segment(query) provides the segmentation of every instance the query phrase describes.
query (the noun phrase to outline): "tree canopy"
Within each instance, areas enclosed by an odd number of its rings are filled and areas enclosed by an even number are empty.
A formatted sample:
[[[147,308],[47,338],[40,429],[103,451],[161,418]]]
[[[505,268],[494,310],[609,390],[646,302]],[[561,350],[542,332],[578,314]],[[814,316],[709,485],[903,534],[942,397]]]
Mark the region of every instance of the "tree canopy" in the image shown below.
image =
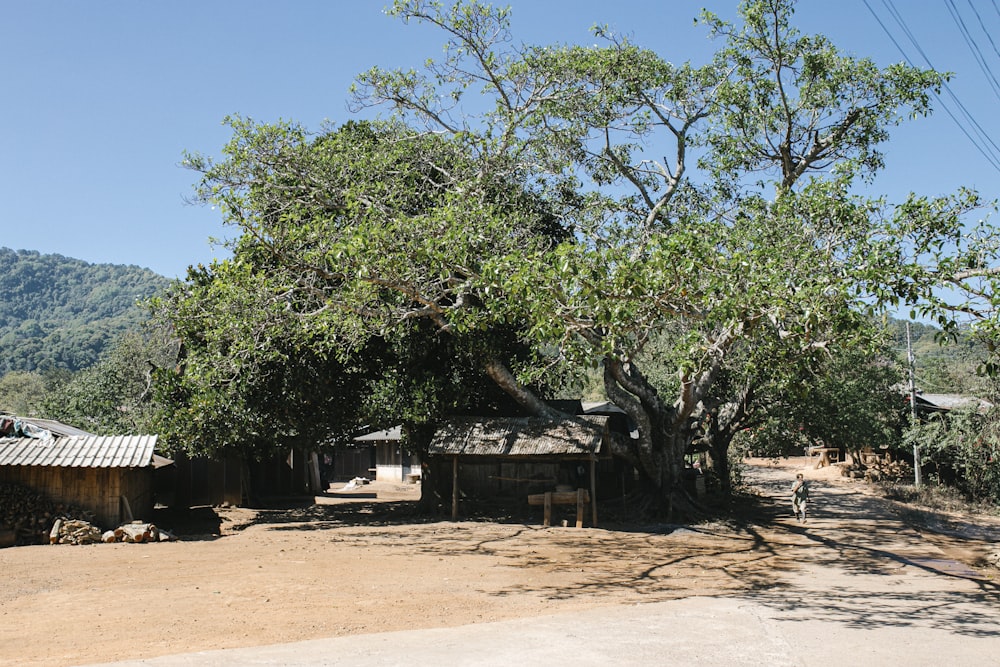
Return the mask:
[[[503,368],[533,354],[515,335],[518,325],[473,302],[473,278],[484,258],[507,255],[513,246],[552,246],[564,236],[555,220],[513,182],[502,179],[476,181],[467,174],[478,167],[455,143],[432,136],[417,137],[397,123],[352,123],[311,136],[295,124],[261,125],[233,117],[234,138],[226,148],[227,160],[216,164],[191,155],[190,166],[205,171],[202,196],[218,203],[244,232],[233,247],[233,258],[194,271],[155,305],[160,318],[173,324],[183,344],[180,372],[163,376],[167,400],[186,409],[173,411],[171,430],[202,451],[229,445],[261,451],[295,438],[320,442],[354,432],[362,425],[385,427],[402,421],[416,427],[434,416],[500,401],[495,384],[484,384],[484,368]],[[457,192],[455,183],[475,183],[477,191]],[[427,265],[442,269],[429,274]]]
[[[390,105],[395,120],[374,124],[351,123],[313,138],[293,123],[262,125],[231,118],[234,135],[220,163],[193,154],[188,164],[203,173],[200,193],[242,231],[232,260],[191,276],[166,310],[190,350],[211,348],[210,365],[187,356],[185,377],[210,376],[231,384],[303,353],[345,361],[375,341],[389,342],[410,323],[423,322],[432,336],[469,337],[472,362],[530,411],[556,418],[529,385],[559,368],[601,364],[606,394],[638,423],[639,439],[618,453],[634,462],[649,490],[667,510],[688,505],[680,483],[685,454],[699,439],[710,438],[718,458],[761,399],[801,382],[804,370],[842,349],[870,342],[869,322],[888,307],[909,303],[940,313],[936,288],[985,262],[978,254],[945,255],[944,249],[965,246],[962,217],[982,203],[970,191],[935,199],[917,196],[893,206],[858,189],[883,167],[882,151],[896,123],[924,114],[945,76],[905,65],[884,67],[842,54],[822,36],[803,36],[791,26],[794,4],[788,0],[744,1],[738,26],[705,12],[700,20],[721,45],[714,59],[705,65],[681,64],[598,27],[599,46],[518,46],[511,36],[509,12],[468,1],[445,6],[423,0],[397,0],[389,14],[439,29],[447,44],[442,61],[428,61],[422,71],[373,69],[360,75],[352,96],[356,107]],[[652,382],[643,361],[651,341],[667,338],[672,382]],[[510,356],[487,332],[514,334],[530,354]]]

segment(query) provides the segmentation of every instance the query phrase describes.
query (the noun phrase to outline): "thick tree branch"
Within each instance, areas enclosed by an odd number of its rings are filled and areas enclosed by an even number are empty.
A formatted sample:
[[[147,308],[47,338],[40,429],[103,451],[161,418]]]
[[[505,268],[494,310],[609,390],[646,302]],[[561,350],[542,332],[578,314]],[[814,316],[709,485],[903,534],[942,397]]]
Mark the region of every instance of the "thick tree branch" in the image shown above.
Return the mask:
[[[569,415],[555,409],[540,399],[532,392],[519,383],[513,374],[504,363],[495,358],[490,358],[485,364],[486,373],[501,389],[534,415],[554,420],[566,419]]]

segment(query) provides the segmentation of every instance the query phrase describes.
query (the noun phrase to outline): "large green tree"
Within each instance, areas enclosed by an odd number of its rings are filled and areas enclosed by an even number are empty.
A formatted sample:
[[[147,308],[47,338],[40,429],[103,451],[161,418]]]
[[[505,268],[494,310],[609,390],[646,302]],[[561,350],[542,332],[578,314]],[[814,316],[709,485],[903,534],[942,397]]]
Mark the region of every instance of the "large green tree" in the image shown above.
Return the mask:
[[[499,387],[537,414],[563,419],[530,389],[531,382],[563,364],[601,364],[606,393],[638,423],[639,438],[622,449],[665,510],[689,505],[680,485],[685,452],[704,435],[705,415],[712,414],[714,447],[721,456],[755,397],[779,395],[763,388],[787,386],[821,355],[868,340],[864,323],[883,306],[925,298],[944,277],[921,264],[978,201],[971,193],[938,200],[914,198],[899,208],[857,194],[857,184],[871,179],[883,165],[880,151],[894,124],[925,112],[942,75],[898,64],[885,68],[839,53],[824,37],[800,35],[790,24],[793,6],[788,0],[760,0],[741,4],[742,24],[733,27],[707,12],[701,19],[722,47],[707,65],[678,64],[601,28],[599,46],[516,46],[509,31],[509,12],[475,4],[399,0],[389,13],[439,28],[447,41],[445,56],[420,72],[373,69],[360,76],[353,100],[359,106],[392,104],[400,120],[385,126],[352,126],[311,139],[294,124],[257,126],[237,119],[224,162],[192,157],[190,165],[203,172],[202,197],[218,205],[243,234],[228,270],[241,278],[237,305],[210,313],[193,335],[220,346],[221,374],[234,377],[268,357],[266,340],[289,329],[312,351],[353,351],[403,323],[423,321],[439,335],[462,337],[490,331],[512,331],[539,353],[516,364],[488,340],[470,357]],[[672,335],[670,383],[652,382],[641,359],[656,335]]]
[[[371,70],[360,77],[357,104],[391,104],[406,118],[464,141],[486,170],[520,165],[575,232],[577,239],[541,256],[521,251],[497,259],[481,276],[481,286],[503,295],[489,301],[531,323],[530,335],[559,344],[570,359],[602,358],[607,394],[639,423],[639,442],[628,452],[655,492],[669,503],[677,500],[684,452],[697,436],[698,414],[711,410],[724,443],[739,423],[758,380],[719,382],[735,357],[772,365],[795,363],[858,337],[864,316],[888,303],[922,297],[934,278],[917,274],[899,241],[902,231],[926,243],[978,202],[971,196],[945,200],[917,200],[898,210],[854,193],[856,182],[868,180],[884,165],[880,148],[900,119],[928,112],[929,95],[943,80],[940,74],[899,65],[879,69],[871,61],[843,56],[824,37],[800,35],[790,24],[792,3],[781,0],[742,3],[742,25],[732,26],[707,13],[701,19],[723,43],[714,61],[705,66],[677,65],[602,29],[605,45],[592,47],[516,47],[508,31],[508,13],[475,4],[441,5],[417,0],[396,2],[393,14],[439,27],[448,39],[445,59],[423,72]],[[679,331],[673,393],[661,393],[640,369],[639,358],[653,331]],[[942,225],[935,230],[925,225],[933,208]],[[484,96],[493,105],[480,112]],[[467,108],[461,102],[479,92]]]

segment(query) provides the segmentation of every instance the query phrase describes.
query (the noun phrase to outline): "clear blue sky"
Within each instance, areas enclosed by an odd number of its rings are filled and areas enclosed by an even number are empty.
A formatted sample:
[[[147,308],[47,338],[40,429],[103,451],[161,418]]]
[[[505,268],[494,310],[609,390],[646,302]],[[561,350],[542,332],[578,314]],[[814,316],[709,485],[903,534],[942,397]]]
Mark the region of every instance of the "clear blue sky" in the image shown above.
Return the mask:
[[[178,166],[185,150],[217,155],[229,136],[220,120],[233,112],[262,121],[291,119],[316,129],[325,118],[339,123],[350,118],[345,102],[353,76],[373,65],[409,68],[440,54],[441,36],[424,26],[406,26],[382,14],[383,0],[298,0],[291,2],[244,0],[99,1],[9,0],[0,4],[0,60],[3,64],[0,128],[0,246],[60,254],[94,263],[136,264],[172,278],[183,276],[188,264],[207,263],[221,252],[208,239],[227,235],[217,211],[186,204],[197,175]],[[511,0],[515,39],[529,43],[594,42],[587,29],[595,23],[607,23],[672,61],[703,62],[714,47],[692,20],[702,5],[732,18],[737,0]],[[919,66],[925,63],[889,15],[895,6],[934,67],[956,73],[951,89],[985,131],[1000,144],[1000,117],[994,84],[975,59],[950,11],[959,11],[990,72],[1000,75],[1000,54],[979,25],[980,20],[1000,43],[1000,15],[995,0],[867,0]],[[918,120],[898,132],[888,149],[888,169],[877,187],[894,197],[911,190],[940,195],[962,184],[977,187],[990,198],[997,196],[999,173],[942,109],[931,118]],[[795,23],[806,33],[823,32],[845,51],[887,64],[903,58],[862,0],[800,0]]]

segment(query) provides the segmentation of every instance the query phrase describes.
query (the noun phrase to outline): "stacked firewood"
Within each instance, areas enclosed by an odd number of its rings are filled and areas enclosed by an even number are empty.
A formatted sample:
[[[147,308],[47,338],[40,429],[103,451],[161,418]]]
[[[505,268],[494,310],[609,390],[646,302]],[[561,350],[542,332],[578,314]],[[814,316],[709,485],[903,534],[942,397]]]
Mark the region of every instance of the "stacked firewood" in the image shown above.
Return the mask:
[[[88,544],[104,542],[129,542],[134,543],[172,541],[176,539],[174,535],[151,524],[137,521],[121,525],[113,530],[102,532],[93,522],[95,517],[92,513],[75,506],[54,502],[44,494],[25,486],[9,483],[0,483],[0,547],[39,544]]]
[[[895,482],[912,478],[913,474],[913,467],[905,461],[899,460],[895,461],[881,461],[863,466],[855,464],[841,467],[841,475],[854,479],[862,479],[870,483],[877,482]]]
[[[43,544],[49,539],[52,526],[56,519],[78,519],[89,522],[93,520],[93,514],[74,506],[54,502],[42,493],[21,485],[10,483],[0,483],[0,546]]]
[[[83,544],[124,542],[131,543],[139,543],[169,541],[177,540],[175,536],[169,532],[158,528],[153,524],[140,521],[134,521],[102,533],[99,528],[86,521],[57,519],[54,524],[50,534],[49,540],[51,544],[70,544],[79,545]]]
[[[103,542],[113,542],[144,543],[152,542],[173,541],[177,538],[168,531],[160,529],[153,524],[140,521],[135,521],[122,525],[113,530],[107,531],[101,537]]]
[[[75,519],[55,519],[49,538],[51,544],[93,544],[101,541],[101,530],[89,522]]]

